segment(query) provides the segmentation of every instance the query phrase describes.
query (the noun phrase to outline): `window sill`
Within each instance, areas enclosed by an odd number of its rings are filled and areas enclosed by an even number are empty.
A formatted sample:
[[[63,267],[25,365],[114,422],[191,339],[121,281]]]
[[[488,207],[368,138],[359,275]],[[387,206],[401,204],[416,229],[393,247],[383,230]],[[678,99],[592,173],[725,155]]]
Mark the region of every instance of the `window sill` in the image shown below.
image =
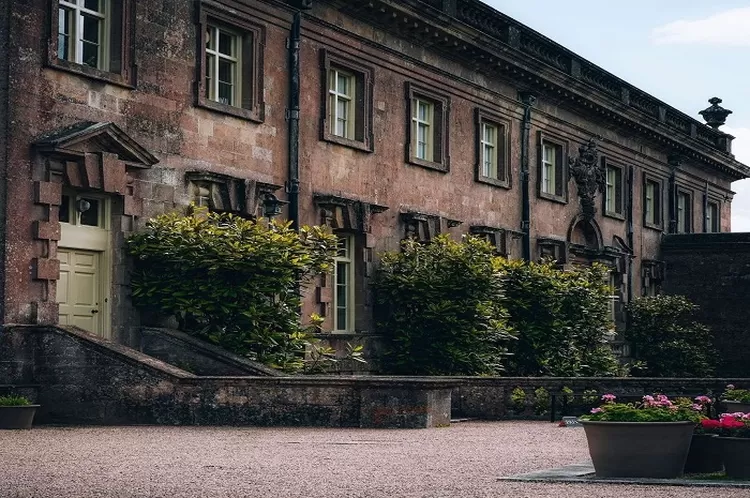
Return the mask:
[[[129,89],[135,89],[135,85],[131,83],[124,73],[112,73],[81,64],[73,63],[66,60],[55,59],[47,64],[49,68],[66,72],[91,79],[112,84]]]
[[[489,177],[479,176],[477,177],[476,182],[493,186],[505,189],[511,189],[511,185],[509,180],[501,180]]]
[[[260,110],[251,110],[204,99],[199,99],[196,105],[196,107],[207,109],[212,111],[239,118],[256,123],[264,123],[264,116]]]
[[[414,157],[409,157],[408,163],[413,165],[432,170],[444,173],[449,173],[449,168],[448,164],[444,163],[440,163],[431,161],[422,160]]]
[[[374,152],[371,144],[366,143],[361,141],[353,140],[338,136],[329,134],[325,134],[322,138],[323,141],[334,144],[346,147],[360,151],[368,153]]]
[[[616,212],[604,211],[603,215],[606,217],[616,219],[621,221],[625,221],[625,217],[624,214],[621,214]]]
[[[549,201],[561,204],[567,204],[568,202],[567,197],[557,196],[543,192],[539,192],[538,197]]]
[[[653,230],[656,230],[660,232],[663,232],[663,229],[661,225],[657,225],[646,222],[645,221],[643,225],[645,229],[646,228]]]

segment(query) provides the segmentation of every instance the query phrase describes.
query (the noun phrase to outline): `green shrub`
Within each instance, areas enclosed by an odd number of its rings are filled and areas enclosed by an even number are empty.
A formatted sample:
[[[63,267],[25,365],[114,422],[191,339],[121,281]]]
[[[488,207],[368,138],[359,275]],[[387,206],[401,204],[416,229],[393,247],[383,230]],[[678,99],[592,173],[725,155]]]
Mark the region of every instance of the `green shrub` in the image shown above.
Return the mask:
[[[709,328],[693,320],[694,314],[698,307],[683,296],[660,296],[637,298],[628,307],[630,318],[630,324],[626,333],[626,339],[633,342],[635,358],[642,362],[640,366],[631,370],[632,374],[638,376],[677,377],[705,377],[713,375],[716,356],[712,343],[712,335]]]
[[[421,244],[412,240],[403,242],[402,251],[383,254],[380,267],[374,282],[377,307],[378,330],[387,338],[386,364],[391,373],[419,375],[468,375],[497,374],[502,371],[507,343],[512,337],[506,323],[506,315],[502,306],[502,291],[500,270],[503,260],[495,255],[490,244],[476,237],[468,236],[461,242],[457,242],[442,234],[429,244]]]
[[[517,412],[522,412],[525,407],[527,399],[527,395],[523,388],[517,387],[512,390],[510,397],[511,405],[513,409]]]
[[[135,261],[131,282],[134,303],[145,310],[164,315],[176,315],[182,329],[234,352],[276,367],[292,370],[303,369],[309,334],[299,326],[300,293],[298,285],[313,276],[329,270],[336,250],[336,237],[320,227],[304,227],[297,233],[288,224],[258,223],[228,214],[209,213],[205,208],[192,208],[187,215],[172,213],[161,215],[149,221],[145,230],[130,237],[126,248]]]
[[[27,406],[31,404],[30,400],[28,398],[21,396],[7,395],[9,396],[0,396],[0,406],[6,406],[4,407],[15,406]]]
[[[533,376],[608,376],[616,374],[618,365],[608,341],[611,337],[612,324],[609,311],[611,290],[606,283],[607,270],[605,266],[578,267],[565,271],[558,270],[552,262],[538,263],[527,263],[520,261],[508,261],[503,266],[505,298],[503,302],[508,312],[508,324],[516,332],[518,340],[510,344],[509,372],[514,375]]]
[[[540,387],[534,390],[534,410],[537,415],[541,415],[546,413],[549,411],[551,400],[551,395],[544,387]]]

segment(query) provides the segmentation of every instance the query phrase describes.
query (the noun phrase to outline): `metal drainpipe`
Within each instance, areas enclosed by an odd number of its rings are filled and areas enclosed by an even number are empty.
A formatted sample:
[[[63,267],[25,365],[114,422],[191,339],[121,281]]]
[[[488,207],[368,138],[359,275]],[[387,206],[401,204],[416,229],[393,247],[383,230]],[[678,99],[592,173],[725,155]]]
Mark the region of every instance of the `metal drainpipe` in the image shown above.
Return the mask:
[[[300,177],[299,156],[299,149],[300,133],[299,129],[300,113],[300,94],[301,90],[300,81],[300,51],[301,29],[301,10],[311,10],[313,0],[289,0],[290,4],[296,8],[292,24],[288,46],[289,52],[290,86],[289,105],[287,112],[287,118],[289,122],[289,156],[288,179],[286,186],[289,204],[288,211],[291,224],[293,229],[298,230],[300,221],[299,208]]]
[[[531,109],[535,104],[537,97],[529,92],[521,92],[520,97],[524,107],[524,114],[522,124],[521,149],[521,170],[522,192],[522,212],[521,229],[523,233],[523,257],[525,261],[529,262],[531,258],[530,217],[530,181],[529,158],[530,133],[531,123]]]
[[[628,167],[628,189],[627,212],[627,243],[633,253],[635,250],[634,245],[634,222],[633,218],[634,212],[634,181],[635,175],[633,166]],[[635,260],[634,255],[632,253],[629,257],[627,272],[628,284],[627,282],[628,296],[627,302],[632,304],[633,298],[633,264]],[[626,320],[628,327],[629,325],[629,314],[626,314]]]

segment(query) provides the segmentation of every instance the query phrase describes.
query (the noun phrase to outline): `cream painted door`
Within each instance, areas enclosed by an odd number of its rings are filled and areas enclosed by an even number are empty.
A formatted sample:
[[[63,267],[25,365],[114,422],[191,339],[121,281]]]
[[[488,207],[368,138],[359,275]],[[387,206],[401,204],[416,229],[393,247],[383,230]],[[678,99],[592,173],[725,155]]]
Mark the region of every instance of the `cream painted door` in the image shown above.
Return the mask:
[[[59,324],[73,325],[106,338],[110,338],[110,319],[109,302],[111,269],[110,264],[109,199],[105,197],[73,192],[64,192],[60,213],[61,238],[58,244],[58,257],[60,261],[60,278],[57,284],[57,301],[59,305]]]
[[[64,325],[73,325],[98,335],[102,335],[102,329],[99,318],[101,303],[100,291],[102,282],[100,281],[101,261],[101,254],[97,252],[74,249],[58,249],[58,256],[60,263],[60,278],[57,285],[57,294],[59,306],[59,322]]]

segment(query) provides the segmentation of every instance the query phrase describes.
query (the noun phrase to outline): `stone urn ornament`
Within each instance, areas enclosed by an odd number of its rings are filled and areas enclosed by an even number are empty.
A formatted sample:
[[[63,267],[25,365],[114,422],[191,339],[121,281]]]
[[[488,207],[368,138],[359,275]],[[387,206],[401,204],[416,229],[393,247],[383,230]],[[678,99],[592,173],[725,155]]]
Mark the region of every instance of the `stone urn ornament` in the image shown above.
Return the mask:
[[[717,97],[714,97],[708,100],[711,106],[699,112],[706,122],[707,125],[717,130],[720,126],[724,125],[729,114],[732,114],[733,111],[726,109],[719,105],[723,100]]]

